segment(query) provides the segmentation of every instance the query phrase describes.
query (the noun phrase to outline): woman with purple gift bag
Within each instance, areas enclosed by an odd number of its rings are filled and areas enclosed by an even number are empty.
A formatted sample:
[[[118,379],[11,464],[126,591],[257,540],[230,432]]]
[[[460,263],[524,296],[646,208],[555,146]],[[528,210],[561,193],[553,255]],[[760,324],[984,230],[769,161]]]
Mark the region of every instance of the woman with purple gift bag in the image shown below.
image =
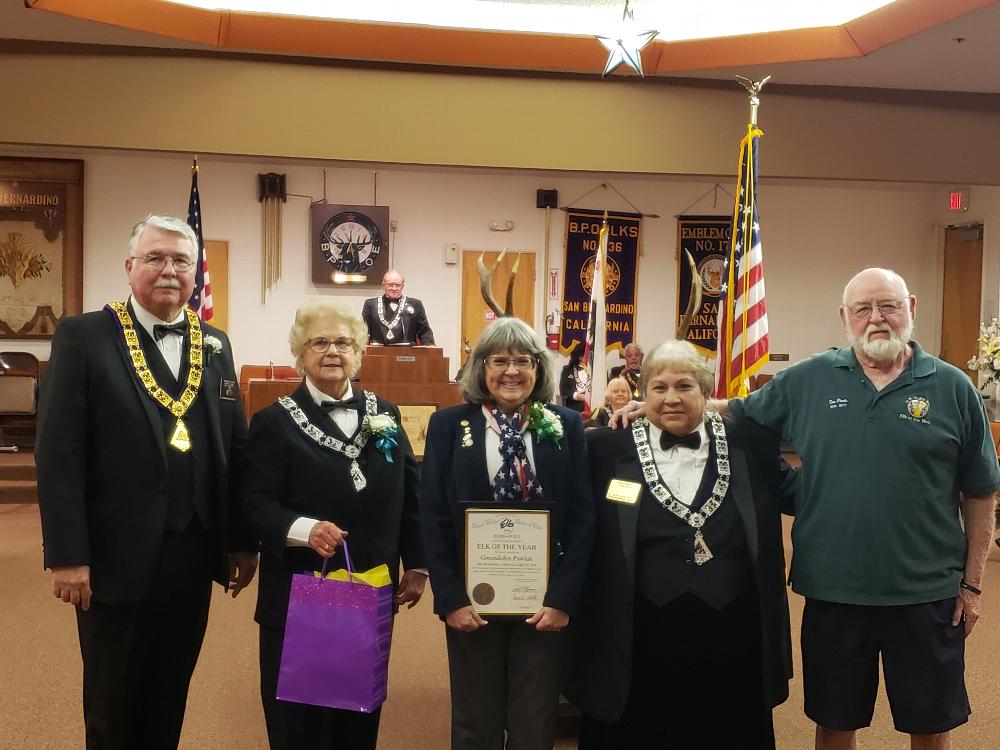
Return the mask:
[[[243,472],[243,505],[246,521],[262,542],[256,621],[260,627],[261,693],[271,750],[375,749],[381,708],[377,659],[386,659],[393,611],[405,602],[411,607],[421,598],[426,579],[417,508],[418,468],[395,406],[369,392],[353,389],[349,378],[357,371],[368,332],[363,321],[340,302],[321,297],[298,309],[288,340],[303,381],[297,391],[255,414],[251,423]],[[360,573],[384,566],[389,580],[338,574],[339,582],[313,572],[348,567],[338,550],[348,538],[353,569]],[[334,674],[345,669],[354,673],[350,681],[321,679],[325,669]],[[314,653],[316,670],[295,671],[308,663]],[[325,650],[322,646],[324,627],[330,629]],[[342,689],[339,693],[328,684],[335,680]],[[405,572],[399,576],[401,558]]]
[[[451,748],[463,750],[548,750],[554,744],[564,630],[571,622],[584,581],[592,544],[594,513],[583,425],[579,413],[550,403],[555,387],[549,355],[534,330],[518,318],[504,317],[493,322],[480,337],[465,369],[461,387],[467,403],[436,412],[429,423],[420,491],[421,518],[436,613],[446,622],[452,709]],[[469,596],[465,554],[465,510],[548,510],[549,577],[538,610],[525,616],[479,615]],[[488,600],[477,594],[477,607]]]

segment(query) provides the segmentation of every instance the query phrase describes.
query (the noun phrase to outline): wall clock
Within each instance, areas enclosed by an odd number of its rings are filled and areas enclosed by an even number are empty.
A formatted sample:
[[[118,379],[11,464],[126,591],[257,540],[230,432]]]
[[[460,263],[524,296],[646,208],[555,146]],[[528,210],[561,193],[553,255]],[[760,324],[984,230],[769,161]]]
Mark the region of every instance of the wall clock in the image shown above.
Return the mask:
[[[388,206],[358,206],[315,203],[311,207],[311,263],[313,283],[319,285],[344,285],[364,287],[379,286],[383,275],[389,268]]]

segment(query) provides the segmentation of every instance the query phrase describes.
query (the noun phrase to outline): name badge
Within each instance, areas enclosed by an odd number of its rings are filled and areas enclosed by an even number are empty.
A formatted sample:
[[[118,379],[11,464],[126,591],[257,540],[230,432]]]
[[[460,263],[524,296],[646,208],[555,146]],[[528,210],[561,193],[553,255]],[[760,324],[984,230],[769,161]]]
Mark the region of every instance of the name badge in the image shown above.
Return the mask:
[[[237,387],[237,383],[234,381],[222,379],[220,383],[220,399],[224,400],[235,401],[238,393]]]
[[[643,486],[639,483],[615,479],[610,482],[605,497],[607,500],[624,504],[633,505],[638,501]]]

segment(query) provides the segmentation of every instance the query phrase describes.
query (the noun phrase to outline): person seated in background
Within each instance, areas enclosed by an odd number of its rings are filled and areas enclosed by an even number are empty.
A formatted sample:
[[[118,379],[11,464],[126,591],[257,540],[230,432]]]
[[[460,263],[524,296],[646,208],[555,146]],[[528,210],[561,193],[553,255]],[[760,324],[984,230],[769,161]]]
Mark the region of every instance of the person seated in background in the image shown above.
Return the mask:
[[[368,329],[369,343],[383,345],[416,344],[431,346],[435,345],[433,333],[429,325],[424,307],[420,299],[404,296],[405,279],[399,271],[391,269],[384,276],[381,283],[383,295],[365,300],[362,313],[362,317]]]
[[[601,408],[593,412],[590,419],[585,423],[585,427],[607,427],[613,413],[627,405],[631,398],[632,392],[627,381],[619,377],[611,380],[608,384],[604,396],[604,403]]]
[[[583,351],[583,347],[573,349],[570,353],[568,364],[562,368],[559,383],[559,393],[564,406],[578,412],[582,412],[586,409],[587,395],[590,384],[590,375],[587,369],[581,362]]]
[[[620,377],[626,380],[630,388],[632,399],[641,400],[641,392],[639,387],[640,371],[644,355],[642,347],[637,342],[631,342],[623,348],[622,356],[625,361],[624,365],[612,368],[610,378]]]

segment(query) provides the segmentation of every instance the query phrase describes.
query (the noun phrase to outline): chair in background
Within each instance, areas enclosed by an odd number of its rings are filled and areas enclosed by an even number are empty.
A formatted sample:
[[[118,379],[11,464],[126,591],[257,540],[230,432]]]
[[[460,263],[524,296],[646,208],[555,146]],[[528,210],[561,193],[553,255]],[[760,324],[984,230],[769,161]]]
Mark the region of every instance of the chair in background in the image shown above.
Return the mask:
[[[20,448],[33,448],[35,439],[37,404],[37,387],[40,367],[38,359],[32,354],[21,352],[0,352],[0,447],[16,450]]]

